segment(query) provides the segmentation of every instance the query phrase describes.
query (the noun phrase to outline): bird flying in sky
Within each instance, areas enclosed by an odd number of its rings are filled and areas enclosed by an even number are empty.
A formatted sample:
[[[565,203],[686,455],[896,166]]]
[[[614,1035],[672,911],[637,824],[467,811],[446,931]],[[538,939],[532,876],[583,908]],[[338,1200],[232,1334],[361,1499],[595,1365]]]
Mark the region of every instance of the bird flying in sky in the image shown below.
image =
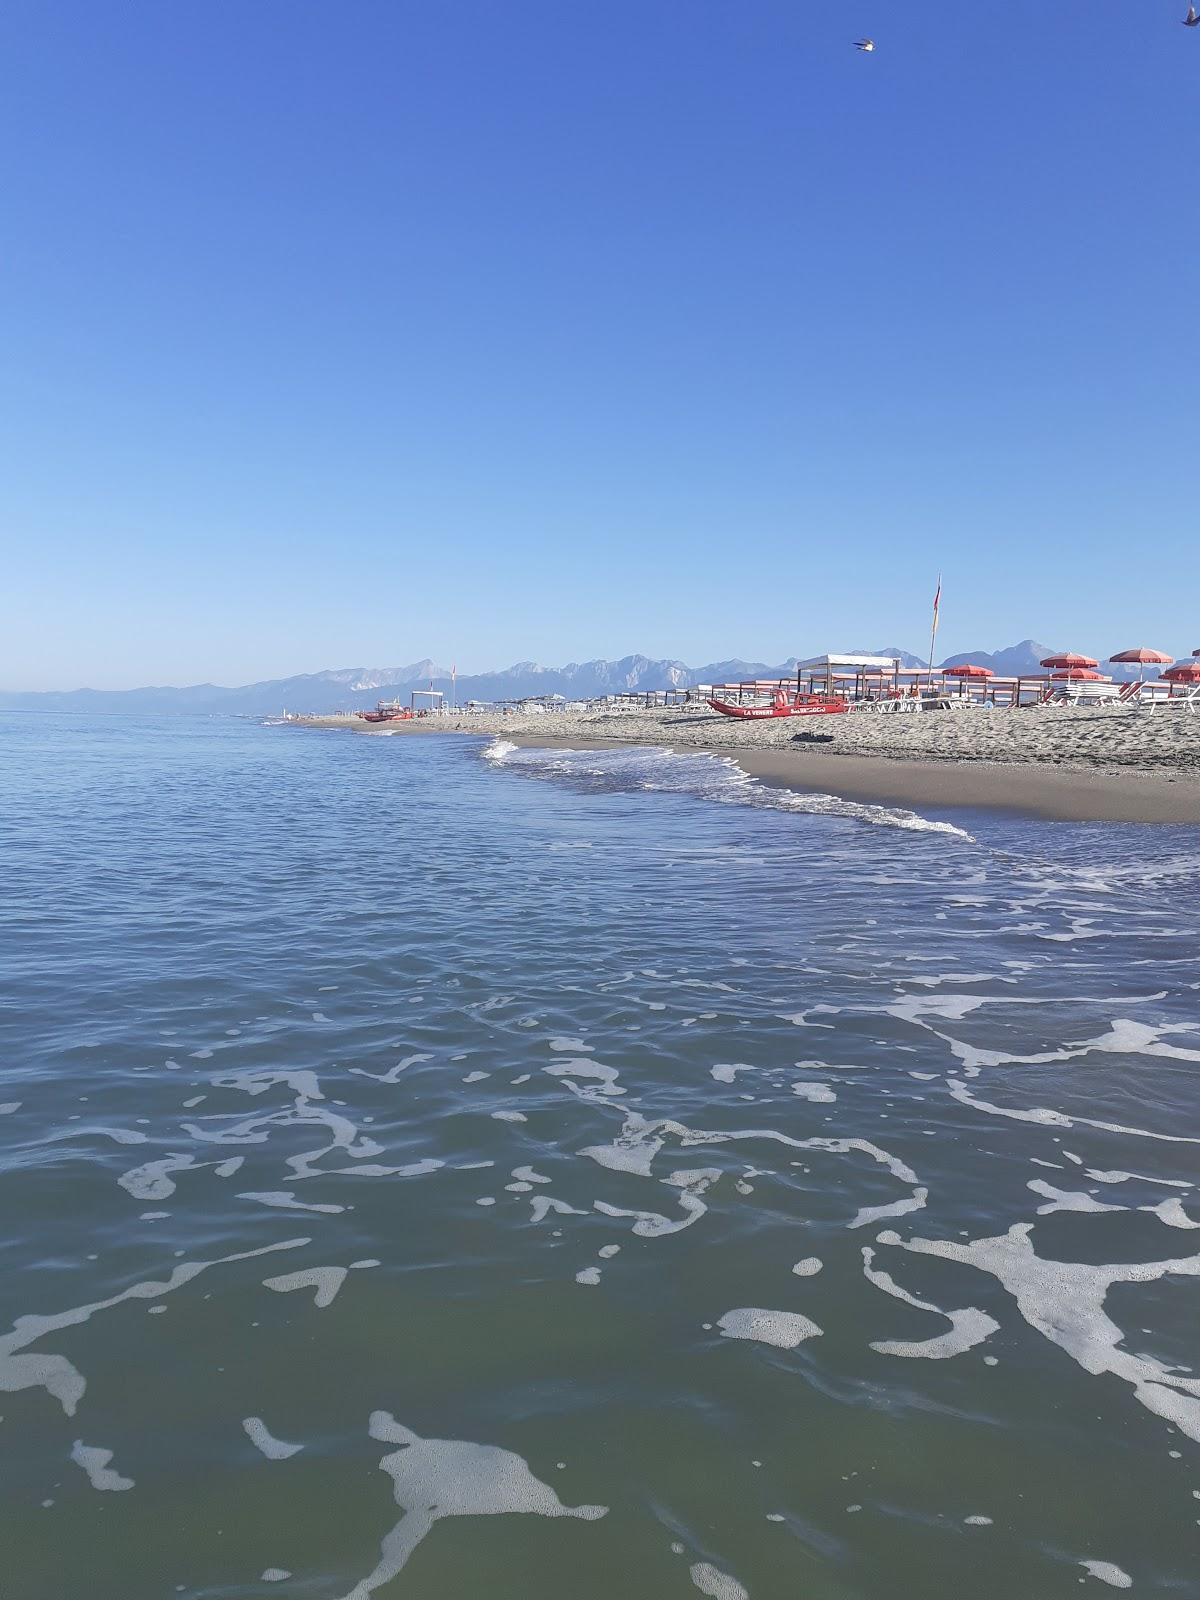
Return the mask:
[[[1184,20],[1182,25],[1189,27],[1195,27],[1200,26],[1200,14],[1198,14],[1194,4],[1190,4],[1188,14]]]
[[[855,42],[855,47],[861,51],[870,52],[874,51],[875,45],[873,39],[864,39]],[[1190,23],[1187,25],[1194,25]]]

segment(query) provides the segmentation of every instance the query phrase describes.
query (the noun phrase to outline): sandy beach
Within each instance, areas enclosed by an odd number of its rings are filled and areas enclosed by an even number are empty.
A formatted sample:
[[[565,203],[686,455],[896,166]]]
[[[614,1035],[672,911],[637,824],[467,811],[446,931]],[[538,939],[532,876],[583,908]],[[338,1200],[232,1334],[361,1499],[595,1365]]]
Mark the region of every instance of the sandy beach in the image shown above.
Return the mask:
[[[345,718],[303,718],[303,726],[349,729],[378,736],[451,732],[502,736],[521,744],[581,747],[644,744],[729,755],[757,779],[798,789],[915,808],[967,806],[1011,810],[1062,820],[1200,823],[1200,716],[1160,709],[1152,712],[1058,706],[896,714],[864,712],[810,719],[785,718],[751,723],[722,717],[705,707],[603,710],[522,715],[501,713],[453,714],[376,726]]]

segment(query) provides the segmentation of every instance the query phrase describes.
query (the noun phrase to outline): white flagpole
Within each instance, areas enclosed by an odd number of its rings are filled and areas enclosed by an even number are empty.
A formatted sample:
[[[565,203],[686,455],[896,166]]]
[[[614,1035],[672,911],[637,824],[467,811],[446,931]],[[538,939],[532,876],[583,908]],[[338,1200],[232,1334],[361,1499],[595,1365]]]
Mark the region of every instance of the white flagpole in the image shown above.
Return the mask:
[[[929,655],[929,670],[930,686],[932,689],[932,682],[936,635],[939,623],[939,612],[942,582],[940,573],[934,600]]]

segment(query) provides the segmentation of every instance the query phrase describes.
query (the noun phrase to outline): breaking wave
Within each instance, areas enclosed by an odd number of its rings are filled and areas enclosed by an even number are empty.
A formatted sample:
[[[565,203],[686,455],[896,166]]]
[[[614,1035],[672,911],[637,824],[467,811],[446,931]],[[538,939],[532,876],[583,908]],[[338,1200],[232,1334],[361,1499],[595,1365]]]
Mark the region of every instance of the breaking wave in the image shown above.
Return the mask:
[[[565,780],[580,786],[611,792],[659,792],[687,795],[723,804],[742,805],[761,809],[830,817],[921,833],[936,833],[974,842],[970,834],[952,823],[929,819],[902,808],[856,802],[827,794],[799,792],[765,784],[745,772],[733,759],[704,752],[676,752],[660,747],[639,747],[605,750],[583,750],[520,746],[497,737],[482,752],[484,760],[534,777]]]

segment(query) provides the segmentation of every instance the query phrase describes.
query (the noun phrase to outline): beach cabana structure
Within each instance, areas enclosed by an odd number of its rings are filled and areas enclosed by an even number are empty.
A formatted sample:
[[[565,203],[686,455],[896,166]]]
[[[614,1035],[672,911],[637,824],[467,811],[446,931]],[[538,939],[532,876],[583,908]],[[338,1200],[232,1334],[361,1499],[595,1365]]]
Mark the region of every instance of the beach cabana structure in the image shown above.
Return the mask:
[[[895,658],[883,656],[826,654],[797,662],[796,692],[833,694],[836,684],[853,683],[852,699],[863,699],[871,690],[878,692],[885,688],[898,690],[899,664]]]
[[[791,677],[784,679],[758,679],[738,680],[710,685],[701,698],[708,699],[715,697],[739,704],[756,701],[773,696],[780,689],[789,690],[791,686]]]

